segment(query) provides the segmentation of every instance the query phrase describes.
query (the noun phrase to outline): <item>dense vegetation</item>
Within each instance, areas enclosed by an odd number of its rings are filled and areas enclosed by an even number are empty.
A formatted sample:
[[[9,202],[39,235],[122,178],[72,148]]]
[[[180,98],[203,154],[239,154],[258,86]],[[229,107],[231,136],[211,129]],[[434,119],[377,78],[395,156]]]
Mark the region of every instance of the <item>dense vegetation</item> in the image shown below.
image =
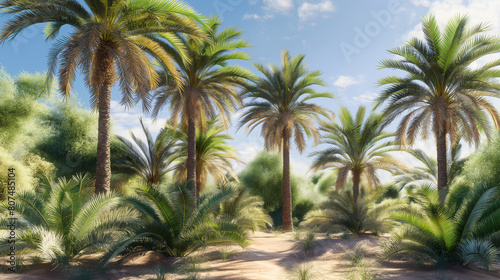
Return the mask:
[[[379,82],[384,87],[374,105],[381,108],[380,113],[360,107],[354,115],[341,105],[336,116],[330,110],[319,105],[319,98],[334,98],[333,93],[317,91],[325,85],[318,70],[309,70],[304,55],[293,56],[287,51],[282,52],[281,65],[268,67],[254,62],[258,76],[233,63],[251,59],[243,50],[251,45],[242,38],[242,31],[233,27],[221,29],[221,20],[214,17],[204,18],[182,2],[153,0],[97,1],[36,1],[0,1],[1,12],[11,17],[0,31],[0,43],[6,42],[34,23],[47,23],[46,39],[55,39],[63,26],[72,26],[69,36],[56,43],[49,56],[50,65],[47,74],[22,73],[14,78],[0,69],[0,169],[15,168],[18,182],[16,217],[19,221],[17,247],[20,253],[38,257],[55,264],[68,264],[87,254],[99,253],[101,264],[106,265],[115,258],[123,259],[137,252],[154,251],[169,257],[183,257],[212,245],[248,245],[248,233],[255,230],[277,228],[288,232],[299,225],[316,231],[367,234],[391,233],[380,259],[388,260],[399,254],[407,254],[438,266],[479,264],[487,270],[498,259],[500,244],[500,135],[494,130],[500,128],[500,116],[488,98],[500,97],[499,70],[500,60],[493,60],[478,68],[470,68],[474,62],[500,52],[500,37],[486,35],[484,25],[470,26],[468,17],[454,16],[442,30],[433,15],[422,20],[424,39],[412,38],[406,45],[389,51],[398,58],[382,61],[381,67],[404,71],[406,76],[389,76]],[[123,105],[133,106],[141,100],[145,114],[157,115],[164,106],[168,106],[172,117],[156,136],[140,119],[143,135],[131,133],[129,137],[111,136],[110,92],[116,82],[120,87]],[[279,154],[260,152],[238,175],[232,167],[238,160],[237,151],[229,144],[232,138],[225,133],[233,113],[242,109],[238,127],[260,130],[265,149]],[[291,173],[290,152],[294,147],[301,153],[305,151],[308,136],[324,146],[313,156],[313,174],[310,180]],[[77,68],[82,70],[97,114],[81,108],[71,98],[63,101],[53,95],[57,87],[51,82],[57,71],[58,89],[65,97],[69,97]],[[0,213],[0,254],[9,252],[8,211]],[[411,147],[417,140],[434,136],[437,159]],[[461,143],[479,144],[483,138],[491,141],[470,158],[460,158]],[[406,152],[421,163],[415,167],[405,166],[393,158],[394,152]],[[9,209],[5,185],[7,178],[0,175],[2,209]],[[389,171],[392,181],[389,186],[381,186],[380,171]],[[396,133],[387,132],[388,124],[400,120]]]

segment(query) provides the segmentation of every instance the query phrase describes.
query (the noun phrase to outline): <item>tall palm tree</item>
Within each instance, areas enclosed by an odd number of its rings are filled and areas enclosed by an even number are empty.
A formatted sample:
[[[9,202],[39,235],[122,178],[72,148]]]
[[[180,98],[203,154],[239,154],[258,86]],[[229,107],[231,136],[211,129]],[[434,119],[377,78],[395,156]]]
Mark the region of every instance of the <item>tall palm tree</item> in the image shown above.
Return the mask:
[[[337,177],[335,185],[337,190],[344,188],[349,173],[352,173],[353,191],[353,199],[356,203],[359,193],[359,189],[361,178],[364,177],[368,187],[379,184],[380,182],[376,172],[380,169],[394,173],[403,165],[390,156],[389,152],[399,150],[389,138],[393,138],[394,134],[382,131],[383,116],[373,112],[365,118],[366,110],[365,106],[360,106],[355,116],[352,116],[349,110],[345,107],[341,106],[339,116],[340,124],[323,122],[320,130],[326,133],[322,138],[322,142],[329,145],[329,147],[313,154],[315,157],[313,165],[313,170],[318,170],[326,168],[332,168],[337,170]]]
[[[449,20],[445,28],[441,31],[434,16],[424,18],[422,24],[424,39],[414,38],[401,47],[390,50],[391,54],[398,55],[399,59],[381,61],[381,68],[404,70],[407,75],[402,77],[392,76],[382,79],[378,84],[388,86],[379,96],[376,101],[376,107],[387,101],[384,110],[387,124],[399,116],[403,116],[398,128],[397,141],[402,145],[412,145],[419,135],[425,140],[431,132],[435,137],[437,153],[438,177],[438,189],[443,199],[448,185],[447,174],[447,138],[453,144],[460,138],[477,145],[483,132],[489,140],[491,136],[492,126],[488,116],[492,119],[495,128],[500,128],[500,118],[497,111],[486,97],[499,97],[500,84],[494,79],[500,77],[500,72],[494,68],[500,65],[500,60],[494,60],[477,69],[470,66],[487,55],[500,52],[500,37],[484,34],[489,28],[485,25],[470,26],[468,16],[456,16]]]
[[[204,129],[203,125],[218,112],[226,127],[231,111],[237,107],[240,102],[238,95],[238,88],[244,84],[248,78],[252,77],[250,72],[238,66],[227,66],[231,60],[249,60],[249,56],[238,49],[249,47],[249,43],[240,39],[242,32],[234,27],[219,31],[220,19],[212,17],[207,20],[207,26],[204,30],[209,40],[200,41],[189,35],[176,37],[177,43],[185,48],[185,55],[169,45],[162,44],[164,50],[172,56],[179,69],[181,80],[180,85],[176,85],[170,71],[160,71],[162,79],[161,86],[156,91],[154,112],[155,117],[166,103],[170,104],[171,118],[174,126],[178,124],[180,117],[182,129],[187,132],[188,138],[187,173],[187,179],[196,193],[196,128]]]
[[[167,130],[162,129],[155,139],[152,134],[144,124],[142,118],[140,118],[140,123],[147,140],[145,142],[130,131],[130,135],[132,141],[124,137],[117,135],[118,142],[114,145],[120,156],[115,165],[120,172],[137,175],[142,178],[147,185],[154,186],[158,186],[161,180],[168,172],[172,170],[172,166],[170,165],[173,160],[172,156],[176,153],[178,144],[178,139]]]
[[[251,100],[245,104],[245,108],[240,121],[240,127],[246,125],[249,132],[261,125],[261,134],[265,141],[265,149],[270,150],[279,150],[283,157],[283,230],[292,230],[290,170],[290,141],[292,137],[300,153],[306,148],[305,136],[312,136],[315,141],[319,141],[319,134],[315,126],[315,121],[319,121],[320,115],[333,118],[333,114],[321,106],[306,101],[320,97],[333,98],[333,94],[326,92],[317,92],[312,86],[325,86],[319,71],[308,71],[304,61],[305,55],[299,55],[292,58],[288,51],[283,51],[282,56],[282,63],[281,68],[273,64],[270,69],[260,64],[253,64],[263,76],[256,79],[247,87],[241,97]]]
[[[237,180],[237,176],[232,167],[232,161],[239,161],[236,150],[225,142],[233,138],[226,133],[222,122],[216,117],[208,120],[205,131],[197,130],[196,144],[196,191],[197,199],[205,187],[209,174],[213,177],[219,185],[228,180],[227,175]],[[186,180],[187,172],[187,160],[189,147],[188,142],[188,136],[186,133],[177,131],[178,139],[180,140],[178,152],[175,155],[176,159],[180,162],[175,169],[175,175],[179,183]]]
[[[172,74],[175,82],[180,85],[179,76],[171,57],[152,37],[161,32],[166,37],[179,32],[187,33],[194,37],[200,38],[204,36],[196,21],[201,21],[201,17],[193,10],[182,2],[169,0],[86,0],[82,3],[74,0],[27,0],[23,1],[8,0],[0,2],[0,10],[11,17],[0,32],[0,44],[12,39],[29,26],[39,23],[47,23],[45,31],[47,39],[55,39],[63,26],[73,27],[69,34],[56,42],[50,52],[47,85],[51,85],[58,66],[59,89],[63,95],[69,96],[78,67],[83,72],[87,86],[90,90],[92,108],[99,112],[96,181],[96,192],[109,192],[111,172],[110,163],[110,111],[111,89],[118,80],[123,96],[121,102],[127,106],[131,106],[140,99],[146,112],[150,109],[150,91],[157,86],[159,78],[154,65],[149,58],[149,55],[162,62]]]

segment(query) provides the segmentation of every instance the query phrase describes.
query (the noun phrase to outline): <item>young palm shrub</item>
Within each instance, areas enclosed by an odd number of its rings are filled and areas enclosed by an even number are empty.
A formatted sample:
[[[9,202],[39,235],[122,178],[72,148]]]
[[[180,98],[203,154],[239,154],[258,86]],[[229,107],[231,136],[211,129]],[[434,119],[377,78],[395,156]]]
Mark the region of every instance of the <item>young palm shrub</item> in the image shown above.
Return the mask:
[[[112,145],[121,156],[115,163],[115,166],[119,172],[140,176],[146,185],[158,186],[162,179],[171,169],[172,156],[177,150],[177,139],[171,131],[162,129],[155,139],[151,132],[144,124],[142,118],[140,118],[140,123],[147,141],[143,141],[130,131],[131,141],[124,137],[116,135],[118,141]]]
[[[433,262],[440,268],[451,264],[458,263],[465,265],[476,263],[488,269],[493,261],[498,257],[498,251],[495,246],[496,242],[500,241],[500,225],[498,221],[500,217],[500,203],[498,199],[498,188],[483,185],[472,188],[458,186],[454,187],[448,195],[444,204],[440,202],[437,188],[430,186],[424,186],[416,191],[413,198],[415,202],[391,214],[392,218],[402,223],[394,232],[391,239],[385,244],[381,259],[386,260],[399,253],[410,252]]]
[[[328,200],[320,205],[318,210],[314,210],[307,213],[301,225],[311,227],[318,226],[325,231],[346,230],[354,234],[357,234],[370,232],[376,234],[383,231],[387,231],[394,223],[389,218],[389,214],[397,209],[404,203],[398,199],[385,199],[378,203],[377,202],[382,194],[380,191],[367,195],[361,195],[356,202],[350,192],[333,193]]]
[[[128,230],[129,234],[123,236],[108,250],[103,259],[105,265],[120,254],[124,257],[140,251],[156,251],[169,256],[186,256],[203,247],[214,245],[234,245],[247,246],[247,241],[244,229],[230,219],[215,218],[214,213],[219,209],[220,204],[232,198],[235,194],[230,190],[223,190],[201,198],[197,207],[192,193],[186,190],[186,186],[179,187],[178,191],[167,193],[150,186],[142,186],[137,189],[137,196],[125,198],[124,202],[132,206],[144,215],[144,219]]]
[[[273,227],[273,220],[263,208],[264,202],[260,196],[252,196],[248,194],[248,191],[245,187],[238,190],[232,190],[235,194],[234,196],[221,204],[220,210],[217,216],[224,219],[227,218],[231,219],[238,225],[244,229],[253,231],[265,228],[268,226]]]
[[[58,263],[66,263],[82,255],[94,252],[109,244],[117,237],[121,236],[123,231],[131,224],[138,223],[138,217],[133,210],[118,206],[121,198],[115,193],[93,195],[92,181],[89,175],[75,176],[69,180],[61,178],[56,181],[50,180],[48,185],[44,186],[43,191],[37,193],[27,192],[19,193],[16,200],[16,216],[17,220],[16,245],[16,250],[30,249],[36,251],[41,258]],[[1,238],[0,243],[0,253],[6,253],[12,244],[8,243],[9,238]],[[8,218],[1,217],[0,222],[3,227],[9,222]]]

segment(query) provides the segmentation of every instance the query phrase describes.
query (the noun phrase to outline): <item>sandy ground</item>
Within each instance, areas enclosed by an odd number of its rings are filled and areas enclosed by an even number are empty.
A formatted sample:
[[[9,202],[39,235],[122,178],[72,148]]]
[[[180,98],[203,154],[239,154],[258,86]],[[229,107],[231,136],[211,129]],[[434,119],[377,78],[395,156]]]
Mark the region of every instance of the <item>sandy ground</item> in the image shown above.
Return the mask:
[[[305,254],[298,241],[294,240],[292,233],[280,234],[257,232],[252,235],[252,242],[250,246],[244,249],[236,247],[224,248],[212,248],[196,254],[195,258],[204,260],[199,265],[200,271],[198,275],[205,279],[222,279],[226,280],[253,279],[269,280],[290,279],[290,270],[300,264],[310,265],[312,272],[316,275],[316,279],[348,279],[353,268],[350,257],[355,247],[359,249],[365,257],[363,262],[367,264],[367,268],[376,279],[388,279],[415,280],[419,279],[452,280],[480,280],[500,279],[500,265],[495,266],[493,271],[487,272],[477,268],[454,267],[443,271],[438,271],[432,267],[418,266],[404,260],[393,261],[385,263],[376,263],[376,255],[380,250],[379,243],[381,238],[373,237],[352,237],[348,239],[332,238],[334,239],[318,238],[316,247]],[[126,261],[122,265],[112,264],[107,270],[105,275],[98,271],[93,276],[89,276],[79,279],[113,280],[154,279],[153,267],[159,263],[171,267],[172,259],[160,257],[153,252],[139,255]],[[37,267],[31,268],[24,274],[0,274],[0,280],[8,280],[48,279],[52,280],[65,279],[76,279],[66,274],[64,270],[56,268],[50,272],[45,264]],[[168,274],[166,279],[184,279],[186,275]],[[230,253],[226,260],[221,259],[220,250]],[[2,266],[4,272],[7,267]]]

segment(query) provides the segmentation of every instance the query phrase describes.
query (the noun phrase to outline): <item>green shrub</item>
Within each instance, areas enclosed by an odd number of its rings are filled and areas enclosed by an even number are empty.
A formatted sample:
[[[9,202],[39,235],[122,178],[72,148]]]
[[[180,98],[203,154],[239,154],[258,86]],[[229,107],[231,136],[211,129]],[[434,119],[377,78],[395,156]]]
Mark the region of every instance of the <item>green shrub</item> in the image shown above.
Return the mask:
[[[391,238],[385,245],[381,258],[385,260],[404,252],[408,252],[419,255],[441,268],[453,264],[467,265],[475,262],[487,270],[498,257],[498,251],[494,245],[500,242],[500,202],[497,197],[499,192],[498,188],[485,185],[480,185],[475,187],[455,186],[448,195],[444,204],[440,202],[438,192],[435,187],[424,186],[414,192],[414,198],[415,202],[398,211],[391,214],[392,218],[402,223],[394,232]]]

